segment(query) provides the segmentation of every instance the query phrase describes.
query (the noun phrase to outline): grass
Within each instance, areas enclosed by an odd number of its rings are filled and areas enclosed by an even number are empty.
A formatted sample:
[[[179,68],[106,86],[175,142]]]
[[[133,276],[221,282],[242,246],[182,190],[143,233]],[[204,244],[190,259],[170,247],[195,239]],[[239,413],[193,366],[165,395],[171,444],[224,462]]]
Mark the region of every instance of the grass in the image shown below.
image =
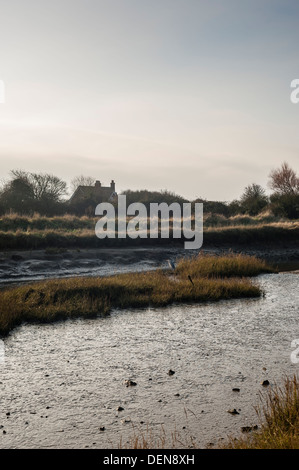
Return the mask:
[[[187,437],[178,431],[175,426],[173,431],[169,433],[165,429],[162,424],[159,435],[158,435],[151,430],[148,425],[145,430],[133,426],[132,433],[127,442],[123,442],[122,438],[117,448],[124,449],[174,449],[193,448],[197,448],[198,444],[193,436],[187,436]],[[185,409],[185,416],[187,413]]]
[[[227,217],[221,214],[209,213],[204,213],[204,223],[205,227],[216,227],[239,226],[249,226],[270,224],[274,223],[278,223],[282,224],[290,222],[290,220],[281,217],[275,216],[269,211],[264,211],[256,216],[252,216],[247,214],[240,214],[229,217]]]
[[[98,218],[93,217],[68,215],[51,217],[46,217],[35,214],[30,217],[12,213],[0,217],[0,250],[24,250],[58,248],[82,248],[117,247],[145,245],[151,246],[155,245],[182,244],[184,239],[173,239],[170,231],[170,239],[149,239],[132,239],[128,237],[124,239],[98,239],[95,235],[95,226]],[[221,215],[206,213],[204,217],[204,246],[219,244],[224,245],[238,245],[275,244],[296,242],[299,237],[299,222],[286,220],[275,217],[269,213],[264,213],[257,216],[240,215],[232,217],[225,217]]]
[[[286,377],[282,386],[276,386],[268,392],[266,396],[261,396],[261,405],[256,408],[257,413],[262,423],[261,429],[254,433],[243,438],[236,439],[232,439],[224,448],[239,449],[299,449],[299,377],[295,375],[291,378]]]
[[[205,256],[201,262],[198,257],[188,260],[182,260],[174,273],[167,271],[158,270],[141,273],[128,273],[105,277],[85,277],[43,281],[0,290],[0,334],[5,335],[14,327],[24,322],[50,322],[75,317],[94,317],[98,315],[107,315],[113,309],[121,309],[165,306],[174,303],[198,302],[225,299],[249,297],[257,297],[261,295],[261,289],[251,281],[242,276],[249,276],[264,272],[272,271],[264,262],[252,257],[230,254],[232,255],[219,257]],[[192,275],[193,285],[188,278],[188,275]]]
[[[218,446],[221,449],[299,449],[299,379],[297,374],[290,378],[286,377],[283,382],[282,386],[275,386],[267,391],[265,395],[261,393],[260,398],[261,404],[256,407],[257,414],[262,424],[260,430],[249,433],[244,437],[238,438],[230,438],[228,443]],[[182,437],[176,430],[169,432],[162,427],[159,435],[154,435],[148,426],[145,431],[133,428],[133,433],[126,444],[121,441],[119,445],[120,448],[136,449],[160,449],[171,448],[175,449],[190,448],[198,448],[198,443],[194,437]]]
[[[82,218],[81,222],[89,226],[80,228],[76,225],[71,229],[73,223],[71,218],[70,226],[66,225],[55,229],[47,226],[43,229],[31,228],[21,228],[18,224],[14,230],[3,230],[4,225],[0,223],[0,250],[24,250],[54,248],[98,248],[108,246],[113,247],[136,246],[140,245],[145,246],[177,244],[182,244],[185,238],[177,239],[172,239],[170,230],[170,238],[147,239],[132,239],[128,237],[125,239],[98,239],[95,234],[95,220],[92,219]],[[216,244],[225,245],[246,245],[267,244],[279,244],[284,243],[297,242],[299,235],[299,222],[286,222],[284,223],[277,223],[254,225],[246,225],[215,227],[204,227],[204,245],[207,246]],[[92,220],[91,229],[89,225]]]
[[[192,263],[187,259],[182,259],[177,263],[176,271],[180,276],[185,277],[191,276],[192,279],[196,279],[203,276],[210,278],[221,277],[219,278],[228,277],[255,276],[262,273],[268,273],[273,272],[273,269],[265,262],[253,256],[243,255],[236,255],[232,253],[227,255],[221,256],[201,255],[192,259]]]
[[[36,213],[31,216],[20,215],[16,213],[9,213],[0,217],[0,231],[4,232],[21,230],[26,231],[60,230],[64,231],[85,230],[93,230],[98,219],[97,217],[79,216],[69,214],[50,217],[42,216]],[[255,216],[245,215],[241,214],[229,217],[226,217],[220,214],[204,213],[204,223],[205,227],[248,226],[274,224],[285,224],[290,223],[290,220],[274,216],[269,212],[265,212]]]

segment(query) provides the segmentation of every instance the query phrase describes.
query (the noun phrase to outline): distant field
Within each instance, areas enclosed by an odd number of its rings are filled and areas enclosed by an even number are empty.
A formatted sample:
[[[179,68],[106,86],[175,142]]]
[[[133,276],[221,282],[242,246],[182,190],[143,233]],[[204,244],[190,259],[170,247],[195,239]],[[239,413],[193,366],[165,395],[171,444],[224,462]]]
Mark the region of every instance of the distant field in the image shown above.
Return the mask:
[[[0,250],[22,250],[55,248],[59,249],[76,248],[95,248],[107,246],[165,245],[170,243],[177,244],[183,243],[183,239],[172,239],[172,233],[170,229],[170,239],[132,239],[128,237],[124,239],[108,239],[100,240],[95,235],[95,226],[98,218],[67,216],[49,218],[37,216],[29,217],[24,217],[13,214],[0,218]],[[276,243],[295,242],[299,240],[299,222],[277,219],[270,215],[262,217],[238,216],[229,218],[207,214],[204,219],[204,245],[223,244],[239,245],[265,243]]]

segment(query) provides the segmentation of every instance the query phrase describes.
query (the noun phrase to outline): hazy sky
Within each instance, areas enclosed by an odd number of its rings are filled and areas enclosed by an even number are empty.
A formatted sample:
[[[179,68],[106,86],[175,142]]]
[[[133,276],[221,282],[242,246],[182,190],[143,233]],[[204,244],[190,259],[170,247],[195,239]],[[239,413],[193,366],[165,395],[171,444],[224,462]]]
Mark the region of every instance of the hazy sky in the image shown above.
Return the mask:
[[[0,79],[4,81],[6,89],[6,103],[0,105],[0,177],[7,177],[10,170],[14,168],[53,173],[69,182],[74,176],[82,174],[94,176],[106,185],[114,178],[117,189],[168,189],[189,198],[202,197],[214,200],[229,200],[239,197],[245,186],[254,182],[266,186],[268,173],[285,160],[298,171],[299,151],[299,106],[290,102],[290,82],[299,76],[299,0],[12,0],[0,0]]]

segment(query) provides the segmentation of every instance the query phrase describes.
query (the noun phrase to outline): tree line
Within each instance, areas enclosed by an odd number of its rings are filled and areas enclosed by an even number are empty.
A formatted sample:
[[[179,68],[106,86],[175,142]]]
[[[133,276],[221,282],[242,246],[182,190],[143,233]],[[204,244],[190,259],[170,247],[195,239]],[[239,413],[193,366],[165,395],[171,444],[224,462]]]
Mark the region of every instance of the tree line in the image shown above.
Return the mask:
[[[82,201],[76,206],[72,205],[67,197],[68,191],[67,183],[54,175],[46,173],[33,173],[20,170],[11,170],[9,180],[4,182],[0,190],[0,215],[13,212],[25,215],[36,213],[46,216],[62,215],[67,213],[79,215],[94,215],[94,208],[100,202],[91,198]],[[274,215],[295,219],[299,218],[299,176],[285,161],[280,168],[270,171],[268,185],[272,192],[268,197],[263,187],[255,183],[246,186],[240,198],[230,202],[210,201],[200,198],[192,202],[204,202],[204,211],[229,217],[240,214],[257,215],[268,207]],[[189,201],[180,196],[168,191],[154,191],[142,190],[136,191],[128,190],[123,192],[127,197],[127,203],[141,202],[147,206],[153,202],[165,202],[169,204],[176,202],[182,204]],[[70,189],[73,193],[79,185],[93,186],[95,182],[94,178],[86,176],[77,176],[72,180]]]

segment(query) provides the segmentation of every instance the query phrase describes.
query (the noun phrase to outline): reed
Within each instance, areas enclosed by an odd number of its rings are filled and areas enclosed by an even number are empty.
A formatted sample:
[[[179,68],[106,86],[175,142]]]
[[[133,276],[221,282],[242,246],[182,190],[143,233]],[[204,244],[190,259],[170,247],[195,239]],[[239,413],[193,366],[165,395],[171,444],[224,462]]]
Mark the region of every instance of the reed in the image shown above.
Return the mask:
[[[208,257],[208,269],[204,269],[198,257],[183,261],[183,269],[180,262],[175,272],[160,269],[141,273],[127,273],[104,277],[86,277],[50,280],[12,287],[5,288],[0,291],[0,334],[5,335],[14,327],[24,322],[49,322],[76,317],[95,317],[99,315],[105,316],[113,309],[127,309],[132,308],[159,307],[175,303],[191,303],[226,299],[250,297],[257,297],[261,295],[261,289],[249,279],[242,276],[251,275],[252,270],[248,269],[247,265],[254,265],[254,273],[265,272],[265,264],[253,258],[230,255],[225,262],[224,257]],[[188,275],[194,278],[191,283]],[[235,265],[236,273],[232,274]],[[228,267],[223,269],[227,262]]]

